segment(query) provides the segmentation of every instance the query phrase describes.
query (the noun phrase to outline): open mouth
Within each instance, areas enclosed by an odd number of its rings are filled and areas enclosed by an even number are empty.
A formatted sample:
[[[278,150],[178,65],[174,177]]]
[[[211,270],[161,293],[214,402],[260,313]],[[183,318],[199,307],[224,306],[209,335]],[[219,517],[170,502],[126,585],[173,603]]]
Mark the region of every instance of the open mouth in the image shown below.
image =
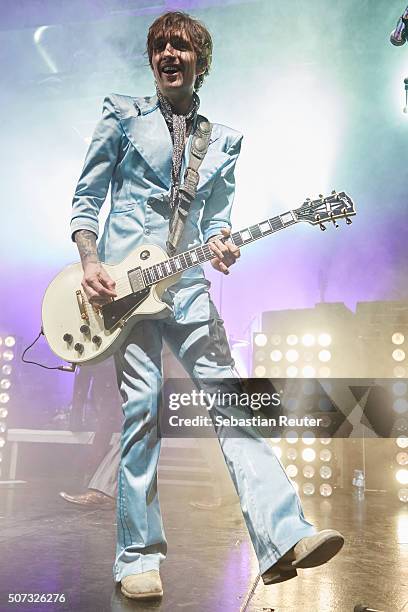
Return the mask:
[[[181,70],[180,66],[176,65],[172,64],[174,65],[166,65],[163,67],[162,68],[162,72],[165,74],[171,75],[175,75],[182,71]]]

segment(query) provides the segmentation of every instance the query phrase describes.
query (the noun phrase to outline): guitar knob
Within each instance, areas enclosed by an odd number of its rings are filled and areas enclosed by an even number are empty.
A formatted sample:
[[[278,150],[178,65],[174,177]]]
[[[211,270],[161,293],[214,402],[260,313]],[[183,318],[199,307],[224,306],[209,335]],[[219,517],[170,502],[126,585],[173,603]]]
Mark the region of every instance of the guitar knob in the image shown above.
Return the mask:
[[[71,334],[67,333],[65,333],[63,337],[63,340],[69,344],[71,344],[73,340],[73,336]]]
[[[80,354],[82,354],[84,350],[84,348],[83,344],[79,343],[77,343],[74,345],[74,349]]]
[[[90,329],[88,325],[84,324],[80,326],[80,332],[85,335],[88,335],[90,333]]]
[[[98,348],[101,345],[102,341],[101,337],[97,335],[96,335],[92,337],[92,341]]]

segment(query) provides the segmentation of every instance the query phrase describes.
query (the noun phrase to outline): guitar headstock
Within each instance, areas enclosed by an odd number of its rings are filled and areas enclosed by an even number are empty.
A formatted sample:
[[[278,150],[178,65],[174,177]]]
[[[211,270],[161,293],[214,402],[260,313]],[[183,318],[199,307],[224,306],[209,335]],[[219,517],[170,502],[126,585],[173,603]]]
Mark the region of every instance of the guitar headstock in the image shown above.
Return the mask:
[[[319,199],[313,200],[307,199],[300,208],[293,211],[298,221],[305,221],[313,225],[319,225],[322,230],[326,230],[325,223],[331,222],[338,228],[337,219],[345,219],[347,225],[351,224],[350,216],[356,215],[355,205],[352,199],[344,192],[338,193],[334,191],[328,196],[319,195]]]

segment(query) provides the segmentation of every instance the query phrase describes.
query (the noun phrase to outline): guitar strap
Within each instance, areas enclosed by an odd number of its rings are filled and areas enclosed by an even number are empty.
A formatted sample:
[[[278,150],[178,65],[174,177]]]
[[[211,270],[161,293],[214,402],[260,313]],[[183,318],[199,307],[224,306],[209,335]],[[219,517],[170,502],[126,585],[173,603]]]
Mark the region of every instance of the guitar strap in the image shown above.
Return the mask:
[[[175,254],[184,230],[185,225],[191,205],[195,197],[199,180],[199,168],[207,152],[209,144],[212,129],[212,125],[205,117],[201,116],[192,140],[190,155],[189,161],[184,176],[184,181],[179,190],[179,199],[177,207],[170,220],[169,231],[167,242],[167,250],[170,257]]]

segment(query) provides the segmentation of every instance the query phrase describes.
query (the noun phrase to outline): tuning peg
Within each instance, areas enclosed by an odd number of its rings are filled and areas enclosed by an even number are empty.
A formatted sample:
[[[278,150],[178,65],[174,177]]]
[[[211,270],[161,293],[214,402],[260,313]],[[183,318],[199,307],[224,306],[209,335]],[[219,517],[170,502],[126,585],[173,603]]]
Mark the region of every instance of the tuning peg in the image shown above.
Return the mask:
[[[346,224],[348,225],[352,224],[352,220],[350,218],[346,217]]]
[[[333,212],[330,213],[331,220],[335,228],[338,228],[339,226],[337,222],[336,221],[333,216]]]
[[[325,231],[326,230],[326,226],[322,223],[319,223],[319,228],[320,226],[321,231]]]

